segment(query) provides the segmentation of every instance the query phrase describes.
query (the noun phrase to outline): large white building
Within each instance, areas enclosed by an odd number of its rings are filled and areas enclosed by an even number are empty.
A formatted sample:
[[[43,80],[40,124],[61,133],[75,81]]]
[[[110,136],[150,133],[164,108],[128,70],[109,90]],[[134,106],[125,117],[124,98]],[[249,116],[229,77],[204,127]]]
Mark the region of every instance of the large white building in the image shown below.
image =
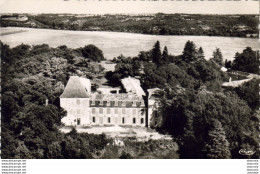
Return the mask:
[[[145,93],[140,85],[140,81],[134,78],[130,77],[121,80],[122,88],[102,87],[97,89],[96,92],[91,92],[91,83],[89,79],[84,78],[76,76],[71,76],[67,84],[63,93],[60,97],[60,103],[61,107],[67,111],[67,115],[61,121],[66,125],[71,126],[104,125],[122,125],[149,126],[150,118],[148,113],[148,109],[145,104]]]

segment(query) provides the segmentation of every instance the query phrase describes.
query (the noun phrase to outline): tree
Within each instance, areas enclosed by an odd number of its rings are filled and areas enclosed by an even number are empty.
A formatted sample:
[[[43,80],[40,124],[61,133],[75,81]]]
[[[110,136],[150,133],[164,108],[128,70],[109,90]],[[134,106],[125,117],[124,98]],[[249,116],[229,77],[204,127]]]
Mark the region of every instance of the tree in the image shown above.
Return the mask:
[[[154,46],[152,50],[152,59],[155,64],[157,64],[157,65],[161,63],[161,56],[162,58],[160,47],[160,43],[161,42],[157,41]]]
[[[248,102],[248,104],[253,110],[259,108],[260,103],[259,98],[259,86],[260,80],[258,79],[252,79],[251,81],[247,82],[240,86],[236,88],[235,89],[235,90],[239,97],[240,97],[246,101]]]
[[[247,143],[254,149],[260,146],[254,142],[257,142],[257,129],[256,124],[259,123],[252,118],[252,111],[244,100],[240,99],[233,91],[232,93],[226,92],[225,94],[221,93],[214,93],[206,89],[200,91],[180,89],[176,88],[169,88],[169,90],[165,89],[163,94],[160,95],[158,113],[156,117],[152,117],[152,120],[156,121],[157,125],[155,126],[157,130],[168,133],[179,140],[181,158],[203,158],[207,153],[205,152],[211,152],[205,150],[205,141],[213,150],[213,145],[209,143],[212,138],[209,138],[208,132],[214,128],[212,119],[218,120],[225,131],[226,138],[230,143],[229,147],[232,154],[232,158],[241,158],[237,151],[241,149],[241,145]],[[217,140],[219,135],[215,136]],[[189,145],[193,143],[193,147]],[[204,147],[204,154],[202,150]],[[251,136],[251,139],[247,138]]]
[[[223,66],[223,57],[220,49],[218,48],[217,47],[215,51],[213,51],[213,58],[209,59],[220,65],[221,66]]]
[[[28,149],[24,143],[25,142],[19,141],[18,143],[18,147],[16,148],[15,157],[17,159],[23,159],[28,158],[26,159],[34,158],[36,157],[33,157],[30,150],[28,150]]]
[[[10,56],[11,52],[10,54],[11,49],[10,49],[9,45],[7,45],[2,42],[1,41],[0,39],[0,45],[1,55],[1,59],[3,66],[5,63],[9,63],[11,61],[10,58],[11,60]]]
[[[200,60],[204,60],[205,59],[204,52],[201,46],[198,51],[198,59]]]
[[[182,60],[187,62],[191,62],[192,61],[197,60],[197,54],[196,45],[192,42],[194,41],[190,41],[188,40],[185,45],[182,56]]]
[[[22,43],[22,44],[17,46],[12,49],[12,51],[15,57],[19,59],[24,58],[22,57],[28,55],[28,53],[31,47],[28,45],[26,45]]]
[[[168,51],[167,47],[165,45],[163,52],[162,58],[163,62],[169,63],[167,62],[169,62],[169,58]]]
[[[124,151],[120,154],[122,155],[118,158],[123,159],[133,159],[133,156],[132,158],[131,154],[128,153]]]
[[[237,70],[252,73],[258,73],[259,71],[259,52],[257,52],[253,51],[251,47],[246,47],[248,48],[244,49],[242,53],[236,53],[232,68],[233,70]]]
[[[100,61],[104,60],[104,58],[102,50],[101,50],[97,47],[95,45],[89,44],[91,45],[88,45],[81,49],[82,53],[82,55],[86,58],[88,58],[94,61],[100,62]]]
[[[138,58],[142,61],[149,61],[151,57],[150,53],[151,54],[150,52],[140,51],[138,55]]]
[[[48,159],[61,159],[63,158],[61,146],[60,146],[59,142],[53,142],[52,144],[48,145],[47,149],[46,156]]]
[[[44,53],[48,53],[50,50],[50,48],[48,44],[40,44],[42,45],[37,45],[33,46],[30,52],[30,55],[38,55]]]
[[[232,68],[232,62],[227,60],[228,59],[225,59],[225,63],[224,66],[229,69],[230,68]]]
[[[215,159],[227,159],[231,158],[231,154],[229,148],[229,142],[227,141],[225,132],[221,124],[218,120],[213,120],[212,126],[213,126],[211,130],[209,130],[208,135],[208,140],[204,148],[206,158]]]

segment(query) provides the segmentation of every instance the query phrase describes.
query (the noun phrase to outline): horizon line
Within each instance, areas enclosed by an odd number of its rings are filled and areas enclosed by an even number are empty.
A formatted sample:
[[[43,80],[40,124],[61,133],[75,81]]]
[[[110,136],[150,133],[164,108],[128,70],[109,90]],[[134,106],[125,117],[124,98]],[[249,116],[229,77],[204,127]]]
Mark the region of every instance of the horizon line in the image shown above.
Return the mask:
[[[167,14],[165,15],[171,14],[169,15],[176,14],[188,14],[193,15],[191,14],[200,15],[227,15],[231,16],[236,15],[260,15],[259,13],[239,13],[235,14],[223,13],[191,13],[166,13],[162,12],[148,13],[149,12],[145,13],[146,12],[142,13],[66,13],[60,12],[54,13],[50,12],[46,13],[42,13],[32,12],[34,13],[26,12],[4,12],[6,13],[0,12],[0,14],[38,14],[56,14],[73,15],[132,15],[132,14],[136,15],[140,15],[147,14],[145,15],[162,14]]]

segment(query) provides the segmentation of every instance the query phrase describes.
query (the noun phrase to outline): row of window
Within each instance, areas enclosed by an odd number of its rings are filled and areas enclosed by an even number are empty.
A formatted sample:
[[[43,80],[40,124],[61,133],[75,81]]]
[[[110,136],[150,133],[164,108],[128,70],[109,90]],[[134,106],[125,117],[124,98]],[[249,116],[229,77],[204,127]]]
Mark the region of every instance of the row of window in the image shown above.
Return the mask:
[[[110,105],[108,106],[141,106],[142,103],[138,101],[90,101],[90,105],[94,106],[93,105],[99,106],[102,105],[106,106]]]
[[[67,111],[69,112],[67,113],[74,115],[78,114],[82,114],[82,113],[81,109],[71,109]]]
[[[135,108],[91,108],[92,114],[117,114],[121,115],[120,114],[129,116],[133,115],[134,116],[143,116],[142,111],[138,110]],[[76,114],[80,115],[78,114],[83,114],[81,110],[82,109],[76,109],[74,110],[68,110],[69,114]]]
[[[107,123],[111,123],[111,117],[107,117]],[[92,117],[92,122],[95,123],[96,123],[96,117]],[[123,117],[121,121],[122,124],[125,124],[125,118]],[[132,121],[133,124],[136,124],[136,118],[133,118]],[[141,124],[144,124],[144,118],[141,118],[140,121]]]
[[[110,104],[110,106],[128,106],[126,105],[131,106],[141,106],[142,103],[139,101],[90,101],[90,105],[98,105],[96,106],[102,105],[107,106],[108,104],[109,102]],[[81,104],[81,100],[80,99],[76,99],[76,104],[79,105]]]
[[[104,112],[106,112],[106,114],[119,114],[127,115],[131,116],[129,115],[135,115],[135,117],[138,113],[138,115],[142,115],[142,112],[138,110],[135,108],[91,108],[92,114],[96,114],[97,113],[101,114],[105,114]]]

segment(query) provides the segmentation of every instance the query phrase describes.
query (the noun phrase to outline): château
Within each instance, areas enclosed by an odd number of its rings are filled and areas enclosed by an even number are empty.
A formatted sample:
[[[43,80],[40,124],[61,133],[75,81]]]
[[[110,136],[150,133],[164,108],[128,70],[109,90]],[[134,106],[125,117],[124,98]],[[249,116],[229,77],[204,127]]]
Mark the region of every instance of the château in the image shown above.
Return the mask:
[[[60,103],[61,107],[67,111],[67,115],[62,120],[63,123],[68,126],[91,126],[98,125],[102,126],[111,125],[126,125],[146,127],[150,127],[151,117],[153,111],[152,107],[148,109],[147,103],[155,103],[151,101],[146,102],[146,94],[142,88],[139,80],[131,77],[121,79],[121,87],[117,87],[103,86],[99,88],[92,92],[91,89],[91,81],[86,78],[75,76],[71,76],[67,84],[63,93],[60,97]]]

